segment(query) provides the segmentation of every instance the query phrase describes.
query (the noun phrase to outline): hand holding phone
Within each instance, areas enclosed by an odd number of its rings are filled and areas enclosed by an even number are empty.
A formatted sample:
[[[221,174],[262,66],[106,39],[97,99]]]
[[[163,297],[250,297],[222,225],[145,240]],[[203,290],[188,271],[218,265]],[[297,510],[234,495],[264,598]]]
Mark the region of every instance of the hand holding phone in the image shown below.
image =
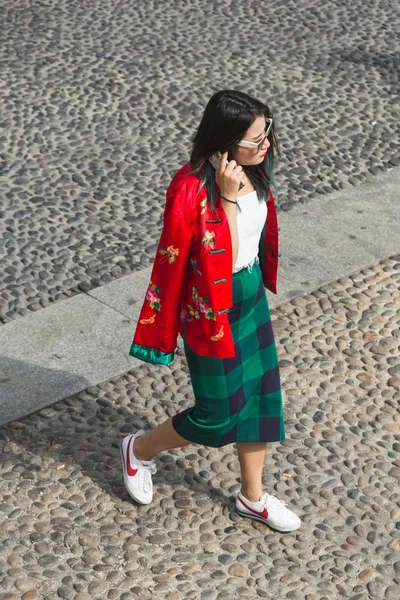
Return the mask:
[[[209,161],[214,168],[219,174],[220,171],[220,165],[222,157],[222,153],[219,151],[218,151],[213,154],[213,155],[209,157]],[[227,163],[228,163],[227,159],[226,162]]]
[[[218,184],[221,191],[221,195],[231,200],[236,199],[237,193],[244,187],[245,183],[243,179],[243,168],[239,165],[234,160],[228,161],[228,152],[224,152],[224,154],[218,151],[213,154],[209,159],[210,162],[216,171],[215,179]]]

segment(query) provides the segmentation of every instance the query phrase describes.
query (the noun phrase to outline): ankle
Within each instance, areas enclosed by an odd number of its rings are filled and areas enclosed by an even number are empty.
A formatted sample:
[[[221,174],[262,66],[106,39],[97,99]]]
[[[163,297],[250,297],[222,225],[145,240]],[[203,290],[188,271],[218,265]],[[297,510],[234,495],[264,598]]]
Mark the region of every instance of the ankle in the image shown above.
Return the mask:
[[[142,442],[141,437],[137,437],[134,441],[133,448],[133,452],[136,458],[141,461],[148,461],[152,460],[153,456],[146,456],[146,455],[142,450]]]
[[[248,500],[251,502],[259,502],[263,494],[262,490],[256,491],[249,489],[244,488],[246,487],[241,487],[240,493]]]

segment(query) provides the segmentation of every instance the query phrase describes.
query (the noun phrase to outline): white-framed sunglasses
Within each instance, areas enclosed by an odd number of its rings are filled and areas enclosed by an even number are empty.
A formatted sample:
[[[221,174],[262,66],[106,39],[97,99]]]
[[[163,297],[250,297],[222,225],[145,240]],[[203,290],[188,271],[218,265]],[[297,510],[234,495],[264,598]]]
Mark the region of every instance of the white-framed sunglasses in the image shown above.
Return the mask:
[[[262,145],[269,134],[271,130],[273,122],[273,118],[265,118],[266,126],[266,127],[263,138],[260,142],[254,142],[243,140],[239,141],[237,145],[242,147],[249,148],[256,148],[257,152],[261,149]]]

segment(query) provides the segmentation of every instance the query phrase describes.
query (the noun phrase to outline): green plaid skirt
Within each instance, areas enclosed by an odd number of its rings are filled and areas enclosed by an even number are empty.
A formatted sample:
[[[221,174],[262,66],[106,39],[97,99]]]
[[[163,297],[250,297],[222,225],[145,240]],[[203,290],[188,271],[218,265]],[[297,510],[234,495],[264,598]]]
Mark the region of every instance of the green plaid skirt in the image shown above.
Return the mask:
[[[173,417],[172,422],[173,428],[180,436],[193,443],[214,447],[221,447],[230,443],[251,442],[277,442],[285,439],[282,397],[278,361],[267,298],[259,265],[255,262],[252,266],[233,273],[233,305],[228,315],[234,341],[235,357],[224,359],[198,355],[187,346],[184,334],[184,347],[195,397],[195,405],[184,410]]]

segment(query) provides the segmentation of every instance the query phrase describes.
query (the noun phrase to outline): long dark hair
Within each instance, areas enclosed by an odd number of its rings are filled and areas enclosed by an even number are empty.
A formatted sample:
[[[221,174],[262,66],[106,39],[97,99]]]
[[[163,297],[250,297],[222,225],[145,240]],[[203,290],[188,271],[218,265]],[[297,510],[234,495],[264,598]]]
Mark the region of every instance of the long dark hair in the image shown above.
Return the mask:
[[[238,142],[243,139],[247,131],[257,116],[263,115],[271,118],[272,114],[267,105],[251,97],[243,92],[232,90],[223,90],[214,94],[210,99],[206,107],[198,129],[193,139],[193,146],[190,158],[191,167],[194,174],[201,178],[201,185],[206,186],[208,201],[213,212],[218,198],[215,179],[215,171],[208,159],[216,151],[223,153],[228,151],[228,159],[231,160],[233,152]],[[275,186],[273,175],[274,155],[276,151],[279,155],[279,142],[274,121],[268,137],[270,144],[267,154],[262,163],[250,166],[242,165],[243,169],[255,188],[260,199],[267,201],[269,185]]]

